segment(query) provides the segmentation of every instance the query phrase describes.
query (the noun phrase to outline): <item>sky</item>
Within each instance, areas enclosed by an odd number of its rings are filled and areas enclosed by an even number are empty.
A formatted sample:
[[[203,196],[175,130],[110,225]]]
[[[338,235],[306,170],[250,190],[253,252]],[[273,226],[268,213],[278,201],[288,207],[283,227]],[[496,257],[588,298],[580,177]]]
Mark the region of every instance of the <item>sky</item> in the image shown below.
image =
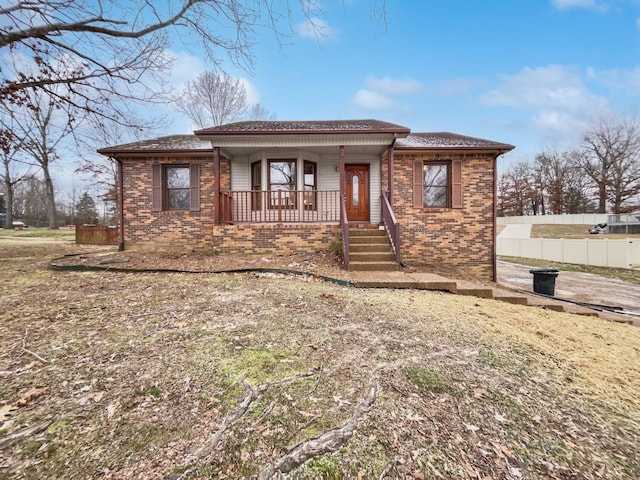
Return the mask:
[[[250,102],[259,102],[280,120],[306,120],[372,118],[401,124],[416,132],[448,131],[516,145],[506,162],[531,159],[548,146],[570,147],[580,141],[580,135],[597,116],[611,112],[626,113],[640,105],[640,0],[487,0],[483,1],[387,0],[387,22],[373,16],[372,9],[381,0],[323,0],[314,24],[324,33],[319,38],[301,17],[292,19],[292,32],[282,46],[266,32],[255,47],[256,61],[251,75],[229,63],[222,66],[232,75],[246,81]],[[202,71],[211,69],[203,57],[175,42],[171,48],[176,60],[172,77],[176,89]],[[191,132],[188,118],[172,113],[171,133]]]
[[[373,118],[406,126],[414,132],[452,132],[515,145],[515,149],[498,162],[501,171],[516,162],[530,160],[547,148],[572,148],[579,143],[582,134],[597,117],[608,113],[627,114],[640,106],[640,0],[288,0],[293,9],[302,1],[319,6],[312,19],[315,30],[298,10],[278,25],[279,32],[285,35],[281,43],[269,29],[261,30],[253,51],[256,59],[250,72],[235,65],[220,52],[221,68],[247,85],[249,103],[259,103],[280,120],[329,120]],[[175,60],[170,76],[173,92],[180,92],[186,83],[214,67],[192,41],[176,35],[170,37],[169,53]],[[186,116],[167,106],[143,109],[151,116],[164,115],[168,120],[166,128],[150,136],[193,132],[193,126]],[[75,160],[57,162],[53,174],[61,192],[84,188],[86,181],[75,174]],[[374,15],[373,9],[386,4],[386,18]]]

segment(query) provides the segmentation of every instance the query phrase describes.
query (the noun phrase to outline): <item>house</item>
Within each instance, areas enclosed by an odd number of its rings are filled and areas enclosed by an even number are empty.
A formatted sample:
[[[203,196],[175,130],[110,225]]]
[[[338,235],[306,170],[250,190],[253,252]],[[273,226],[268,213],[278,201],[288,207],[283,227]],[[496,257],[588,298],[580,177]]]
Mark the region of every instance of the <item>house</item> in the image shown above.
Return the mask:
[[[118,161],[120,248],[139,247],[202,248],[221,253],[244,252],[256,253],[299,250],[323,250],[341,241],[346,265],[350,268],[383,268],[382,264],[447,264],[480,278],[495,279],[495,228],[496,158],[515,148],[511,145],[449,133],[412,133],[407,127],[376,120],[345,121],[253,121],[233,123],[199,130],[193,135],[177,135],[100,149],[100,153]],[[357,237],[383,236],[356,247]],[[362,256],[375,259],[367,265]],[[385,246],[372,246],[383,241]],[[378,258],[372,252],[380,250]]]

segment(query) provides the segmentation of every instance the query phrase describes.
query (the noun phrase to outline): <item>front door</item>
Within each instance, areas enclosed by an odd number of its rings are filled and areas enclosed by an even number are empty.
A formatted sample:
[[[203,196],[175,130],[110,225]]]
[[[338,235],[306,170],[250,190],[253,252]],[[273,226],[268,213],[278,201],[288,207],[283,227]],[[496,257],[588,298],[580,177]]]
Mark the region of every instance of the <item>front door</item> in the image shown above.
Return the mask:
[[[345,165],[346,183],[346,205],[347,217],[349,221],[358,221],[369,222],[369,164],[349,164]]]

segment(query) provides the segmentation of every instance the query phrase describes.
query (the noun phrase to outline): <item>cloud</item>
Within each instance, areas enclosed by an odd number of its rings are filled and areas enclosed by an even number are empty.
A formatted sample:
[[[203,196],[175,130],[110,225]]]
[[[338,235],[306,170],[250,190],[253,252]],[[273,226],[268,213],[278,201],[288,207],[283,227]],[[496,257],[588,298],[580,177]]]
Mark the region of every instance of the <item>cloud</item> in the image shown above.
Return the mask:
[[[239,79],[244,86],[246,91],[246,95],[247,105],[253,105],[261,103],[261,99],[257,89],[249,80],[241,76]]]
[[[368,76],[365,82],[368,89],[387,95],[398,95],[424,92],[424,86],[418,81],[410,78],[401,80],[391,78],[387,76],[382,78],[377,78],[372,76]]]
[[[171,83],[174,89],[179,90],[183,89],[187,82],[195,79],[199,74],[203,73],[206,69],[201,59],[186,52],[175,52],[167,49],[166,53],[173,61],[171,72]]]
[[[392,99],[378,92],[364,89],[357,91],[352,101],[354,106],[368,110],[389,110],[394,109],[397,105]]]
[[[551,4],[555,7],[561,10],[565,10],[574,8],[599,9],[603,7],[597,3],[596,0],[551,0]]]
[[[498,86],[480,98],[485,105],[496,107],[505,106],[532,112],[531,123],[536,130],[561,135],[570,135],[584,128],[589,119],[607,109],[607,99],[591,92],[584,83],[579,69],[557,65],[550,65],[545,67],[531,68],[527,67],[515,75],[502,75]],[[585,76],[590,76],[588,70]]]
[[[336,33],[324,20],[316,17],[309,17],[303,22],[299,24],[296,30],[298,34],[303,38],[310,38],[320,42],[325,42],[335,37]]]
[[[399,109],[406,110],[395,101],[393,97],[423,93],[427,90],[421,82],[410,78],[402,79],[395,79],[387,76],[380,78],[372,76],[368,76],[365,80],[365,84],[366,88],[358,90],[352,99],[352,104],[357,108],[374,111],[377,110],[390,110]]]

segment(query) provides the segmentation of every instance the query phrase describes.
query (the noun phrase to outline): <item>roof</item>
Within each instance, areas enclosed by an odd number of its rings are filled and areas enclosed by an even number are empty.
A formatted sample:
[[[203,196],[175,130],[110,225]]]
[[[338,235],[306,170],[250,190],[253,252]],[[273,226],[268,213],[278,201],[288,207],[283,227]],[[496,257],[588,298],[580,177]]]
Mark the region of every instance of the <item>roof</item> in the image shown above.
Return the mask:
[[[103,148],[98,150],[98,153],[106,155],[114,154],[133,153],[143,153],[164,152],[168,151],[189,153],[206,152],[212,152],[213,150],[210,141],[202,140],[194,135],[171,135],[152,139]]]
[[[218,135],[258,135],[281,134],[323,134],[376,133],[395,133],[405,136],[410,132],[409,128],[397,124],[371,119],[362,120],[338,120],[316,121],[248,121],[232,123],[199,130],[194,133],[199,136]]]
[[[436,148],[441,149],[473,149],[510,151],[516,147],[512,145],[484,139],[456,134],[448,132],[431,132],[429,133],[412,133],[405,138],[399,138],[395,144],[395,149],[432,149]]]

